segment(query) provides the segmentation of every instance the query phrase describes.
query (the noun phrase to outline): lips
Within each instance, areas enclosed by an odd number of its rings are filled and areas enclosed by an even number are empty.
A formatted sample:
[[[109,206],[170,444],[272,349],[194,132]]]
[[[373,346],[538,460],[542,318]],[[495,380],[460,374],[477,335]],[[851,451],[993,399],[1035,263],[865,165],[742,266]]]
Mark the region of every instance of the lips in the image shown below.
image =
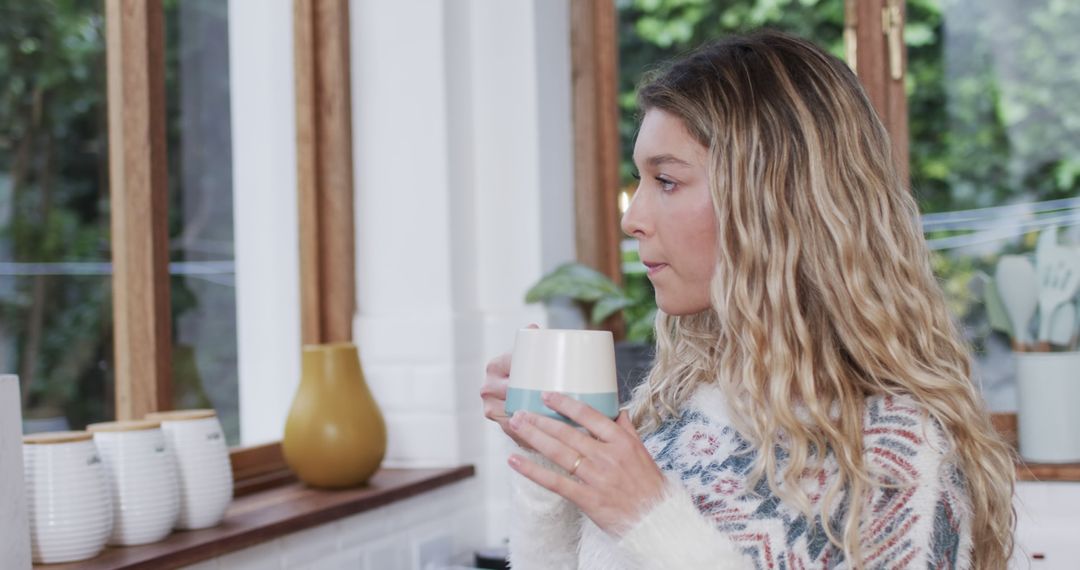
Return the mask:
[[[648,271],[648,276],[652,277],[652,276],[661,271],[668,266],[666,263],[650,261],[642,261],[643,265],[645,265]]]

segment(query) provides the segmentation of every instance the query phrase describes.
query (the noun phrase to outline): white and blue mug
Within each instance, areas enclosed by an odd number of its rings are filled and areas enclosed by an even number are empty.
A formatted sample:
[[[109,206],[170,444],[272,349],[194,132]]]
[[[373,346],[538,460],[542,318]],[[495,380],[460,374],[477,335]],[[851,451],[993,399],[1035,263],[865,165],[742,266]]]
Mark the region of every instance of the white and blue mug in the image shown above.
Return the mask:
[[[540,398],[543,392],[558,392],[587,404],[611,419],[617,418],[619,407],[613,336],[609,331],[542,329],[527,328],[517,331],[506,401],[506,414],[512,415],[519,410],[529,411],[576,425],[572,421],[547,407]]]

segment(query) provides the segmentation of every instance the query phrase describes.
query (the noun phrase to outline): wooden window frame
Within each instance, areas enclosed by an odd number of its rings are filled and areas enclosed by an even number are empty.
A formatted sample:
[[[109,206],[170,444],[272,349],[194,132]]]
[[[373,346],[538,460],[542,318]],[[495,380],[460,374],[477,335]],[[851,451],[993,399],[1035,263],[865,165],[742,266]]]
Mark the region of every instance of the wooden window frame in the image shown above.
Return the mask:
[[[571,0],[570,10],[575,193],[574,191],[576,248],[578,261],[603,273],[617,284],[622,282],[620,238],[621,234],[618,208],[620,144],[619,134],[617,10],[613,0]],[[603,323],[602,327],[612,332],[617,340],[623,337],[624,322],[620,315],[615,315]]]
[[[845,0],[845,40],[848,62],[856,72],[870,100],[889,133],[894,157],[902,179],[907,180],[909,176],[909,140],[907,98],[905,88],[907,69],[907,56],[903,36],[906,13],[906,0]]]
[[[351,341],[353,317],[356,310],[353,169],[351,118],[349,0],[294,0],[294,41],[298,169],[297,174],[300,215],[301,329],[304,344]]]
[[[113,280],[115,384],[116,419],[139,419],[149,412],[172,409],[170,277],[168,255],[168,200],[164,65],[164,14],[162,0],[106,0],[107,83]],[[355,310],[355,265],[348,0],[293,0],[297,146],[297,196],[299,207],[302,342],[306,343],[352,341],[352,320]],[[292,480],[278,442],[230,450],[237,496]]]
[[[167,163],[165,125],[164,44],[162,0],[107,0],[105,5],[112,262],[116,417],[122,420],[141,418],[147,413],[172,408],[170,300],[168,264]]]

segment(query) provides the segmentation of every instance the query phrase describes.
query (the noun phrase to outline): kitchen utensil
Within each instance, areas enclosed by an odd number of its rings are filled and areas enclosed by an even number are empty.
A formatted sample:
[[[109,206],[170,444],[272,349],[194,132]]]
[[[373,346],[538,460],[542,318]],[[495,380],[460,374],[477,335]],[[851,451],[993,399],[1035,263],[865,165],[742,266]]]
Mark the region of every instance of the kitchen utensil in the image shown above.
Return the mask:
[[[1045,257],[1049,250],[1057,246],[1058,227],[1055,225],[1046,228],[1041,232],[1037,240],[1035,251],[1035,266],[1037,270],[1043,266]]]
[[[1011,338],[1015,335],[1010,319],[1006,311],[997,288],[996,282],[992,279],[988,279],[983,288],[983,299],[988,321],[991,329],[1001,332],[1007,335]]]
[[[1075,332],[1077,312],[1075,304],[1072,301],[1061,304],[1053,315],[1051,329],[1049,337],[1049,343],[1053,346],[1062,346],[1067,347],[1071,345]]]
[[[1080,287],[1080,257],[1076,256],[1069,248],[1054,246],[1041,251],[1041,260],[1044,264],[1039,268],[1038,281],[1038,307],[1040,320],[1038,340],[1044,349],[1048,349],[1046,345],[1049,341],[1053,323],[1058,307],[1067,302],[1075,295]]]
[[[1014,349],[1020,351],[1026,350],[1027,343],[1030,342],[1028,331],[1031,319],[1038,305],[1038,280],[1033,266],[1026,257],[1015,255],[1004,255],[999,258],[995,273],[995,282],[996,290],[999,294],[1005,311],[1012,325]]]

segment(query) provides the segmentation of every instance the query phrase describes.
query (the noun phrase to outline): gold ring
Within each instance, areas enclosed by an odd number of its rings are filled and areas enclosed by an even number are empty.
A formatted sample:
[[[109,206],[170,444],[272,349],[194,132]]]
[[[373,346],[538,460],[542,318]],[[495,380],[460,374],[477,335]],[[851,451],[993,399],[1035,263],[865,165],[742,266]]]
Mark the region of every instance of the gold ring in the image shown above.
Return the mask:
[[[583,455],[579,454],[577,458],[568,472],[569,476],[574,476],[575,473],[584,459]]]

